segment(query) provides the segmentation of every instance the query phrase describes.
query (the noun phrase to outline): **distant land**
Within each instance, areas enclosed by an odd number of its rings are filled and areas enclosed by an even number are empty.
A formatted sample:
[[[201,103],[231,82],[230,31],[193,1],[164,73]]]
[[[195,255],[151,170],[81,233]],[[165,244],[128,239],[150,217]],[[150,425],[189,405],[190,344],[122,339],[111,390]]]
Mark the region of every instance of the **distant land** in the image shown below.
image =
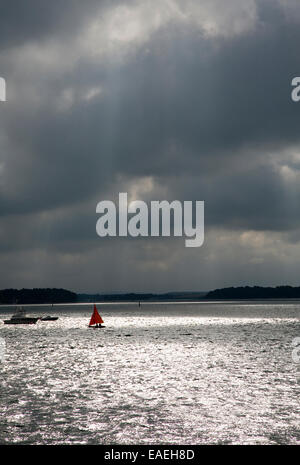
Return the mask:
[[[19,290],[15,289],[8,289],[0,290],[0,304],[41,304],[64,303],[76,303],[95,302],[100,301],[105,302],[128,301],[157,301],[184,300],[188,301],[197,300],[202,300],[208,292],[170,292],[163,294],[146,293],[102,294],[90,294],[76,293],[63,289],[47,289],[23,289]]]
[[[300,298],[300,287],[284,286],[270,287],[266,287],[254,286],[252,287],[246,286],[244,287],[233,287],[218,289],[209,292],[205,295],[205,299],[220,300],[240,300],[244,299],[248,300],[257,299],[296,299]]]
[[[0,290],[0,304],[45,304],[66,303],[111,302],[148,301],[188,301],[219,300],[244,300],[277,299],[300,299],[300,287],[285,286],[267,287],[254,286],[252,287],[247,286],[243,287],[233,287],[218,289],[212,291],[206,292],[201,291],[197,292],[171,292],[159,294],[151,293],[88,294],[72,292],[64,289],[37,288],[31,289],[8,289]]]
[[[77,294],[73,292],[63,289],[48,289],[50,288],[43,289],[36,288],[32,289],[23,289],[19,290],[15,289],[8,289],[0,290],[0,304],[35,304],[50,303],[48,304],[57,303],[72,303],[77,302]]]
[[[149,293],[145,293],[107,294],[77,294],[78,302],[86,302],[103,301],[101,302],[110,301],[108,302],[117,301],[158,301],[183,300],[187,301],[196,300],[202,300],[206,296],[207,292],[170,292],[162,294]]]

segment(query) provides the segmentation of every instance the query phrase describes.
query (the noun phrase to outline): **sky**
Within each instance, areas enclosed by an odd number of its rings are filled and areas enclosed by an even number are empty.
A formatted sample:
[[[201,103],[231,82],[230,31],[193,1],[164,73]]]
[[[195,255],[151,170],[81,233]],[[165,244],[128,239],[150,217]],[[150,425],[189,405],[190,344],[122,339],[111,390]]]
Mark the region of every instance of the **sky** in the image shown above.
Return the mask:
[[[6,80],[7,102],[0,102],[0,288],[45,287],[65,288],[78,292],[129,292],[204,291],[222,287],[246,285],[300,285],[300,104],[291,99],[291,80],[300,74],[300,3],[296,0],[140,0],[124,1],[37,0],[17,1],[0,0],[0,76]],[[183,238],[100,238],[96,233],[96,205],[103,200],[117,201],[119,192],[127,192],[131,200],[205,201],[205,239],[201,248],[186,248]]]

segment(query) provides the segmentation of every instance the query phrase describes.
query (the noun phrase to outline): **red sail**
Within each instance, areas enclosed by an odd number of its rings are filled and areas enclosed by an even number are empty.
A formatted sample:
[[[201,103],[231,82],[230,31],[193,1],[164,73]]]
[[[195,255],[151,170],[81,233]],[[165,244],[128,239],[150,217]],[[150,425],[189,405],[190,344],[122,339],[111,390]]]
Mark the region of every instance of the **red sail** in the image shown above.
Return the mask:
[[[91,326],[95,324],[100,324],[104,323],[103,319],[102,318],[99,314],[97,310],[96,305],[94,305],[94,310],[90,321],[89,326]]]

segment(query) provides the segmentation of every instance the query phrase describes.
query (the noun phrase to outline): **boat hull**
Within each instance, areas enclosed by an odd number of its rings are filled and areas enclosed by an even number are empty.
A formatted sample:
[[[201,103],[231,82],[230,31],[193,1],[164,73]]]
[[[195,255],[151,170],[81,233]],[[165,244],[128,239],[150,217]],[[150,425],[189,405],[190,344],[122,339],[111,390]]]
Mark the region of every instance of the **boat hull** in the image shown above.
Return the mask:
[[[96,329],[101,329],[106,327],[103,325],[101,326],[88,326],[89,328]]]
[[[19,324],[34,324],[40,319],[38,318],[33,318],[27,317],[29,318],[15,318],[8,320],[4,320],[4,324],[10,324],[14,325]]]
[[[58,320],[58,317],[44,317],[39,319],[41,319],[41,321],[54,321]]]

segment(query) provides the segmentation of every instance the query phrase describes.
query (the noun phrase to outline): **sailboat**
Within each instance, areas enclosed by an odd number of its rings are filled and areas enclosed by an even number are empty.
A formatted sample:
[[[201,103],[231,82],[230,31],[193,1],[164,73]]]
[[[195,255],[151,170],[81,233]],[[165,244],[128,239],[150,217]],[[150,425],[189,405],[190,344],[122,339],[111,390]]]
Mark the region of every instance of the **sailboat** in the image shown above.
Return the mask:
[[[98,312],[98,311],[95,304],[94,305],[94,309],[89,325],[89,327],[98,328],[103,328],[102,323],[104,323],[103,319],[102,318]]]

